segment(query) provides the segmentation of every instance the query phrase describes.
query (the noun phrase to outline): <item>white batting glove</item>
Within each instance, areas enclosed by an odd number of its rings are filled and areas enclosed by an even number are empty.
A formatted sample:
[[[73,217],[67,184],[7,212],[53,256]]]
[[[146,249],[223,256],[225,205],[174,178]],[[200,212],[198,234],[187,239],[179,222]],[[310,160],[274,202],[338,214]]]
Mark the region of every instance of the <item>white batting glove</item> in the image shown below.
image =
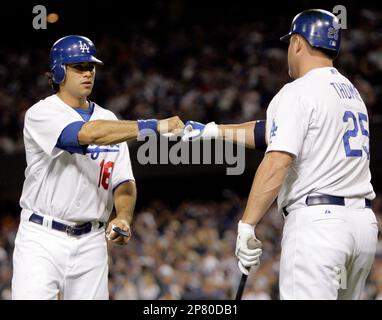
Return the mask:
[[[182,140],[185,141],[195,141],[201,139],[208,139],[217,138],[219,134],[218,127],[218,125],[214,122],[212,122],[205,124],[199,122],[193,121],[187,121],[184,128]]]
[[[248,275],[250,267],[255,266],[260,264],[260,257],[262,253],[262,249],[260,247],[260,241],[256,239],[255,232],[255,227],[249,224],[244,223],[240,220],[238,224],[238,235],[237,237],[235,254],[239,260],[238,265],[240,270],[243,274]],[[248,247],[248,242],[251,240],[255,240],[259,243],[259,248],[252,248],[252,249]]]

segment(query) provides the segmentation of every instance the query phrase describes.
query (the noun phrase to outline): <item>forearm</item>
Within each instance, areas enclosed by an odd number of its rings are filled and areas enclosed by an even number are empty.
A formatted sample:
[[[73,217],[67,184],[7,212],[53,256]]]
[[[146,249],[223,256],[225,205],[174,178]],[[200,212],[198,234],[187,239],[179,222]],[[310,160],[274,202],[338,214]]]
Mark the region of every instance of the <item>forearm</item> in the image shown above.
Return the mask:
[[[90,121],[85,123],[82,127],[78,134],[78,140],[80,145],[96,144],[97,145],[110,145],[120,143],[124,141],[136,140],[138,133],[138,126],[137,121],[128,121],[98,120]]]
[[[248,148],[257,148],[260,146],[256,146],[256,141],[255,132],[257,129],[258,121],[245,122],[247,123],[238,124],[218,125],[219,137],[226,140],[230,140],[236,143],[243,145]],[[265,122],[263,128],[260,134],[262,135],[261,138],[266,144],[265,129]],[[259,131],[257,134],[259,135]]]
[[[127,221],[129,225],[131,224],[133,217],[137,195],[136,186],[134,181],[130,181],[122,184],[118,186],[114,193],[114,204],[116,212],[116,217]]]
[[[265,156],[258,169],[255,176],[242,220],[242,222],[254,225],[258,223],[265,214],[275,200],[284,181],[290,165],[293,160],[293,156],[287,153],[281,152],[268,152]]]

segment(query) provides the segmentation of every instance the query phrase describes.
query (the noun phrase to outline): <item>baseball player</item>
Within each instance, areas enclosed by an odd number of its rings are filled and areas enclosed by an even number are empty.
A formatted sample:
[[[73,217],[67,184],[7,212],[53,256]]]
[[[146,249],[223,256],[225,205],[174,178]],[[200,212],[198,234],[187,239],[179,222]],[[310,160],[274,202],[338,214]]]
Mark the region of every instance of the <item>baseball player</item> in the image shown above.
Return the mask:
[[[370,180],[369,119],[366,107],[359,93],[352,83],[332,66],[340,48],[341,34],[337,18],[331,13],[321,9],[305,10],[293,19],[290,32],[280,39],[289,42],[288,55],[289,75],[294,81],[284,86],[272,100],[267,110],[266,131],[266,153],[256,173],[245,211],[238,225],[238,234],[235,252],[239,260],[239,266],[243,273],[248,273],[248,268],[259,263],[261,249],[248,248],[249,239],[256,239],[255,228],[276,198],[279,208],[285,219],[280,266],[280,299],[359,299],[373,262],[376,249],[378,229],[376,218],[371,208],[371,201],[375,196]],[[220,136],[220,128],[213,123],[207,125],[188,123],[199,135]]]
[[[156,131],[163,133],[184,126],[177,116],[159,121],[154,119],[133,121],[118,121],[115,115],[88,99],[93,87],[97,65],[104,64],[95,56],[96,50],[91,40],[83,36],[69,35],[56,41],[50,51],[50,65],[52,85],[55,93],[33,105],[25,114],[24,141],[27,161],[26,176],[20,201],[22,209],[20,223],[15,242],[13,261],[12,299],[108,299],[108,283],[107,244],[105,240],[105,228],[107,238],[113,243],[124,245],[130,240],[130,230],[136,198],[136,188],[126,141],[136,139],[138,135]],[[117,216],[106,226],[114,204]]]

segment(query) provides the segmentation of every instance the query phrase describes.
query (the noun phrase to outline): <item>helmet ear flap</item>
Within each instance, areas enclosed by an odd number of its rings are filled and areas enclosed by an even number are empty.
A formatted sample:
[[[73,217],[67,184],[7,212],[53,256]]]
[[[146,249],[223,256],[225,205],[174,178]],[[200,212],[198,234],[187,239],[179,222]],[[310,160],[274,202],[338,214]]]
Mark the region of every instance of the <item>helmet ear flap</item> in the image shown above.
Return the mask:
[[[57,84],[61,84],[64,81],[66,73],[66,66],[62,64],[61,65],[57,65],[53,66],[52,71],[51,69],[52,75],[52,81]]]

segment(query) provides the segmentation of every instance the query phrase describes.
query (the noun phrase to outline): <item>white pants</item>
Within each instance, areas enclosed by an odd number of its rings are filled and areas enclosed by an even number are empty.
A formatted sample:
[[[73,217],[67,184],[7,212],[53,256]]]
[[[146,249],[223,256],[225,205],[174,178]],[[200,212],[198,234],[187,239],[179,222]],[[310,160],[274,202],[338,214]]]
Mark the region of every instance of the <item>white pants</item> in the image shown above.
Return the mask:
[[[348,207],[329,205],[317,205],[291,211],[286,218],[283,234],[280,267],[280,299],[359,299],[374,260],[377,242],[378,229],[376,217],[371,209],[352,209]],[[335,269],[340,270],[341,274],[336,276]]]
[[[13,261],[12,298],[25,300],[71,299],[108,299],[108,279],[107,250],[104,232],[104,228],[95,228],[90,232],[78,237],[69,236],[64,232],[51,229],[22,219],[16,236]]]

